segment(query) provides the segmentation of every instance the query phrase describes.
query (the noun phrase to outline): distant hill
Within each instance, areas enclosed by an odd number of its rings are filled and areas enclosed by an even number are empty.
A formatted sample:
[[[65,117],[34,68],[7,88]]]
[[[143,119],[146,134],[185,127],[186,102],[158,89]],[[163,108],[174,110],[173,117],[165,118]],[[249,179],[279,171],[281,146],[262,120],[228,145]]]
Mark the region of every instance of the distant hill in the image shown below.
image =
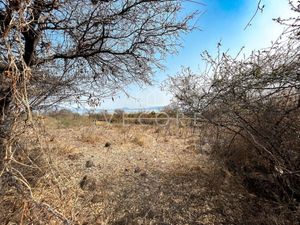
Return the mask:
[[[126,108],[128,107],[120,108],[126,112],[153,112],[151,111],[157,112],[161,111],[165,106],[151,106],[153,107],[139,108]]]
[[[142,112],[153,112],[151,111],[157,112],[161,111],[166,106],[154,106],[142,108],[131,108],[127,107],[112,109],[101,109],[81,108],[65,106],[58,106],[53,109],[58,111],[61,110],[67,110],[71,111],[75,113],[84,114],[91,112],[97,113],[105,111],[113,113],[116,109],[120,109],[127,113]]]

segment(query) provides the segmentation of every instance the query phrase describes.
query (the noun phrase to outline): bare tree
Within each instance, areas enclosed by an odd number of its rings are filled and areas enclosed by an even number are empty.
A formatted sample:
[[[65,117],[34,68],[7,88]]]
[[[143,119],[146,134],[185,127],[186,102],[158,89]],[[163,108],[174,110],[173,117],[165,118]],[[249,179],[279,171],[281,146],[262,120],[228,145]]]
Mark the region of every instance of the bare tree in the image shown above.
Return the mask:
[[[11,167],[11,162],[15,160],[13,147],[15,142],[16,123],[23,114],[27,115],[27,122],[31,120],[31,110],[51,105],[63,101],[86,102],[97,105],[101,98],[115,93],[116,91],[133,82],[144,83],[150,83],[153,72],[157,69],[162,68],[161,60],[169,53],[175,53],[178,46],[180,34],[191,30],[189,22],[195,14],[184,16],[180,15],[182,0],[32,0],[0,0],[0,107],[1,111],[0,134],[0,176],[5,177],[13,175],[17,178],[21,175]]]

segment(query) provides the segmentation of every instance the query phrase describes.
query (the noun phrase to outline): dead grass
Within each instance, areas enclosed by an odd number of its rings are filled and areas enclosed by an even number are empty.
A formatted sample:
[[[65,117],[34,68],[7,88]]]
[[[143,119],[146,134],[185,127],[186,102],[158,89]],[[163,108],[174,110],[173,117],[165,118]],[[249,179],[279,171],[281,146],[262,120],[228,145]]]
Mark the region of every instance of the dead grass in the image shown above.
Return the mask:
[[[132,125],[125,128],[119,125],[98,124],[98,126],[64,128],[50,127],[49,133],[55,137],[53,141],[48,143],[49,148],[47,153],[52,159],[50,167],[34,187],[34,197],[41,202],[46,202],[65,216],[74,224],[87,224],[98,225],[143,224],[147,225],[172,224],[184,225],[189,224],[201,224],[205,225],[220,224],[275,224],[293,224],[286,221],[292,221],[293,216],[281,212],[281,221],[272,213],[270,203],[266,202],[260,202],[254,195],[250,195],[230,173],[211,161],[205,154],[201,154],[193,149],[189,150],[186,146],[198,143],[188,130],[178,134],[174,127],[171,133],[165,132],[162,128],[157,134],[157,127]],[[4,224],[10,221],[19,224],[21,214],[25,224],[62,224],[55,216],[37,209],[33,205],[21,203],[9,205],[1,200],[2,207],[11,207],[15,219],[7,219]],[[88,181],[88,188],[81,188],[84,176]],[[92,161],[94,165],[88,169],[85,165],[88,160]],[[111,143],[111,147],[104,147],[107,142]]]
[[[133,143],[139,146],[143,147],[145,144],[145,138],[141,136],[137,136],[132,139],[132,143]]]
[[[67,155],[77,153],[80,151],[75,147],[66,143],[58,142],[57,143],[56,141],[55,146],[52,150],[57,154]]]
[[[99,142],[100,138],[101,138],[98,134],[93,132],[94,131],[84,131],[83,134],[82,132],[79,140],[83,142],[91,144],[95,144],[95,143]]]

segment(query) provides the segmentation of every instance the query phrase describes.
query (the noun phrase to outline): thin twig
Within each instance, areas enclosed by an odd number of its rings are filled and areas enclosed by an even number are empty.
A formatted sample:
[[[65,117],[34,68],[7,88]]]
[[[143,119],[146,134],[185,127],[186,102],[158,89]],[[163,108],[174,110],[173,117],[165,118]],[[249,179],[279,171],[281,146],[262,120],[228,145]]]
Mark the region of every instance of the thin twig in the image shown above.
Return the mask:
[[[256,10],[254,14],[247,24],[244,29],[245,30],[249,27],[250,27],[252,22],[260,10],[261,13],[262,11],[263,13],[263,10],[265,6],[266,5],[262,5],[261,7],[261,4],[262,0],[260,0],[257,5],[257,6]]]

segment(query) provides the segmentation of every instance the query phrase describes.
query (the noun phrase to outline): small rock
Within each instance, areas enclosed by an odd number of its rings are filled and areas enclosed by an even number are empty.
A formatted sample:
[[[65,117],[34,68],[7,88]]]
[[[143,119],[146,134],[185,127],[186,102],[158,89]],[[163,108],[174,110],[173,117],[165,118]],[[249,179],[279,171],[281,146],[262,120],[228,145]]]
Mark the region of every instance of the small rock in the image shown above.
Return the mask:
[[[84,194],[79,194],[78,197],[82,199],[85,199],[86,195]]]
[[[147,213],[146,216],[146,218],[151,219],[151,220],[154,219],[155,215],[155,212],[150,209]]]
[[[101,202],[103,200],[101,195],[97,194],[96,195],[95,194],[91,200],[92,203],[95,204]]]
[[[111,143],[107,142],[106,142],[104,146],[105,147],[107,148],[111,146]]]
[[[136,166],[138,167],[135,167],[134,172],[135,173],[140,173],[141,171],[140,167]]]
[[[84,176],[82,180],[81,180],[79,184],[81,189],[84,190],[93,191],[95,190],[97,186],[97,182],[95,178],[89,177],[87,175],[85,176]]]
[[[192,195],[191,193],[189,197],[192,201],[193,200],[197,199],[197,195],[192,193]]]
[[[73,160],[77,160],[81,157],[80,156],[79,154],[69,154],[68,157],[68,159]]]
[[[140,175],[140,176],[145,177],[147,176],[147,173],[146,172],[142,172]]]
[[[86,166],[85,164],[86,168],[90,168],[95,166],[96,165],[92,162],[94,161],[89,160],[87,161],[86,162]]]

